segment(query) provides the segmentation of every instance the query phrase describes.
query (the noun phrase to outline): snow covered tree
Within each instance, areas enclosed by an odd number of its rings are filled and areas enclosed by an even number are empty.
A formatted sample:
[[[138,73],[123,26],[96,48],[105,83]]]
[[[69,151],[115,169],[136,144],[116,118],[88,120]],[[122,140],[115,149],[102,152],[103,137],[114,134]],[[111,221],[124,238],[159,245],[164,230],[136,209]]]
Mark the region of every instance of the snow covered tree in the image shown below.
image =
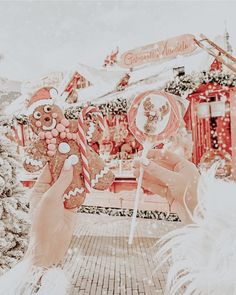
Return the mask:
[[[0,136],[0,275],[17,263],[17,262],[23,256],[27,246],[28,232],[29,228],[28,215],[28,203],[26,195],[22,186],[17,179],[17,177],[20,167],[19,160],[14,143],[9,140],[4,136]]]

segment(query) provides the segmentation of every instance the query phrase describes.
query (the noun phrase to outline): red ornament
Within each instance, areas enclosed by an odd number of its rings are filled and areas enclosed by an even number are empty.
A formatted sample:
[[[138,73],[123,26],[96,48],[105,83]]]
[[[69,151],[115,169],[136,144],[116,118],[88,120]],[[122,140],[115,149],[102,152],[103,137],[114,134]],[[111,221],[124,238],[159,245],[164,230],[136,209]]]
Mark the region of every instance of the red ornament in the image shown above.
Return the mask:
[[[217,71],[222,71],[222,63],[216,59],[215,59],[211,65],[210,67],[210,71],[214,71],[219,70]]]

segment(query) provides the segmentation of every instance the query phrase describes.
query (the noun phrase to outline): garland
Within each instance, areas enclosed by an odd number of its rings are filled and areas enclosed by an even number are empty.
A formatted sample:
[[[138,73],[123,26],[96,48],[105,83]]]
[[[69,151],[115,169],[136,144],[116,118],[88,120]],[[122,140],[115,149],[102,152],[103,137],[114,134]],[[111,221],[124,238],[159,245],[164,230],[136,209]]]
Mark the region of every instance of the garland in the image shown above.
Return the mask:
[[[178,76],[174,79],[166,83],[164,90],[172,94],[180,96],[184,96],[188,95],[198,88],[201,84],[214,83],[227,87],[236,87],[236,75],[223,71],[214,71],[208,72],[204,71],[200,73],[187,74],[182,76]],[[114,115],[119,115],[126,114],[128,110],[130,103],[131,99],[117,98],[117,99],[106,103],[100,104],[98,107],[103,116]],[[75,107],[72,106],[65,110],[65,117],[68,119],[77,119],[84,105]],[[15,117],[18,123],[23,124],[27,124],[28,120],[26,115],[20,115]],[[94,106],[92,103],[89,105]]]
[[[28,123],[28,117],[25,115],[21,114],[17,116],[15,116],[15,118],[17,122],[18,123],[23,125],[27,125]]]
[[[202,84],[214,83],[220,85],[227,87],[235,87],[236,85],[236,75],[223,71],[214,71],[208,72],[204,71],[200,73],[193,73],[192,75],[188,75],[178,76],[173,80],[168,82],[165,86],[165,91],[175,95],[185,96],[191,93],[195,90]]]
[[[107,103],[104,103],[98,106],[99,109],[103,116],[112,115],[119,115],[126,114],[128,110],[129,104],[127,100],[128,99],[125,99],[119,98],[115,100]],[[66,109],[64,113],[66,118],[69,119],[78,119],[79,115],[81,111],[84,106],[80,106],[74,107],[72,106]],[[22,115],[15,116],[15,118],[19,124],[21,124],[25,125],[28,123],[28,119],[26,115]],[[90,106],[95,106],[94,104],[90,104]]]
[[[119,98],[115,100],[110,102],[98,105],[98,107],[103,116],[112,115],[119,115],[126,114],[128,109],[129,104],[127,100],[128,99],[126,99]],[[68,119],[77,119],[83,107],[84,106],[73,107],[73,106],[65,110],[65,117]],[[94,104],[90,104],[90,106],[94,106]]]

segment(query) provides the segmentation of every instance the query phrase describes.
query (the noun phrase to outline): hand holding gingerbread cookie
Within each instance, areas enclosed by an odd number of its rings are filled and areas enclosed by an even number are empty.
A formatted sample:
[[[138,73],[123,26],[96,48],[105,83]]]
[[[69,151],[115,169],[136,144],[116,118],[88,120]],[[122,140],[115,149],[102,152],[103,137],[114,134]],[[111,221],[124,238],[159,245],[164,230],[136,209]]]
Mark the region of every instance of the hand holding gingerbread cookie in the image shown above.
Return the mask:
[[[65,117],[60,107],[55,104],[57,93],[55,89],[46,87],[38,90],[31,98],[28,105],[28,111],[30,124],[32,129],[36,136],[36,139],[27,150],[28,154],[25,159],[24,166],[27,171],[32,172],[39,170],[48,162],[50,171],[52,175],[52,184],[56,181],[61,171],[63,164],[66,159],[70,159],[74,167],[74,173],[72,182],[64,194],[64,206],[68,209],[79,207],[84,202],[86,194],[92,188],[105,190],[110,186],[114,178],[112,172],[106,167],[102,160],[88,145],[88,141],[95,141],[102,136],[102,124],[103,118],[96,108],[92,107],[88,107],[82,110],[78,122],[74,120],[69,121]]]

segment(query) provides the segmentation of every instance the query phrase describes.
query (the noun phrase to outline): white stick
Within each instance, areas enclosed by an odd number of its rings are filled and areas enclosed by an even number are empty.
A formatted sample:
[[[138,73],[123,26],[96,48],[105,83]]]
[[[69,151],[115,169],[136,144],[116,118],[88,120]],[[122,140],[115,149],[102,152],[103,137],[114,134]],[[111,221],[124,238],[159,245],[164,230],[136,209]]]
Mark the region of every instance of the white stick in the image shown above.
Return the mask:
[[[143,167],[140,167],[140,174],[138,182],[134,204],[134,206],[132,218],[130,233],[129,238],[128,244],[131,245],[133,241],[134,234],[137,223],[136,224],[136,219],[138,207],[140,195],[141,194],[141,190],[143,175],[144,170]]]
[[[139,176],[137,188],[134,202],[134,206],[132,218],[131,225],[130,233],[129,238],[128,244],[130,245],[132,244],[136,226],[137,225],[136,220],[138,207],[141,191],[142,187],[142,183],[144,170],[142,166],[140,166],[140,174]],[[146,158],[147,154],[149,150],[152,146],[152,144],[148,142],[145,142],[143,145],[144,148],[142,154],[141,158]]]

